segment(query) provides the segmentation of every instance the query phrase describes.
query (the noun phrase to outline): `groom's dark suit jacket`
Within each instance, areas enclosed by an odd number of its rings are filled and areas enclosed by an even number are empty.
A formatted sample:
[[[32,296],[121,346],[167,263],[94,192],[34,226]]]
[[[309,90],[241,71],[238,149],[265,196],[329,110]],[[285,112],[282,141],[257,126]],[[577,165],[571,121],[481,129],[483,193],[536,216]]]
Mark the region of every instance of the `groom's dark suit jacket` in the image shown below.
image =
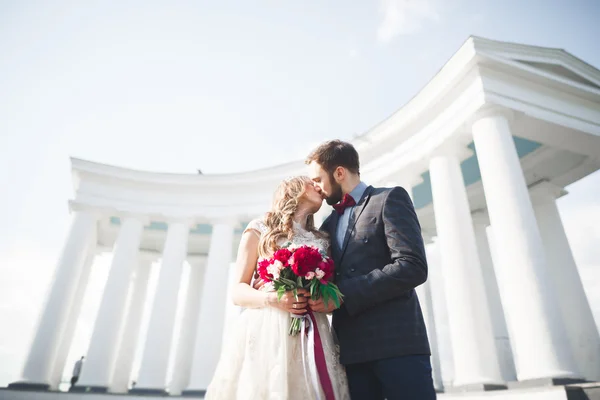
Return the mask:
[[[340,344],[340,360],[344,365],[406,355],[430,354],[428,338],[420,306],[414,288],[427,280],[427,262],[419,223],[411,200],[404,188],[374,188],[370,185],[355,205],[341,249],[334,238],[339,217],[334,210],[320,228],[331,235],[332,255],[336,266],[335,281],[344,296],[343,307],[333,312],[333,326]]]

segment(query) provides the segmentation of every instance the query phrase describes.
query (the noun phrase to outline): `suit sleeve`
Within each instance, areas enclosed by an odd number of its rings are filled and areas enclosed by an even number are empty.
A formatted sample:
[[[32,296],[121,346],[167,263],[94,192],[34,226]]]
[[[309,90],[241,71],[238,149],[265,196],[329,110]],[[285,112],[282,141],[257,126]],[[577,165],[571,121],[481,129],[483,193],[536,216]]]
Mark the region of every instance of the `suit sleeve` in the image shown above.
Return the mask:
[[[374,306],[406,294],[427,280],[427,264],[420,226],[411,200],[406,191],[400,187],[396,187],[389,191],[383,205],[382,216],[386,241],[390,252],[392,262],[380,269],[376,268],[367,274],[341,281],[338,285],[344,297],[344,302],[342,307],[351,317],[363,312]]]

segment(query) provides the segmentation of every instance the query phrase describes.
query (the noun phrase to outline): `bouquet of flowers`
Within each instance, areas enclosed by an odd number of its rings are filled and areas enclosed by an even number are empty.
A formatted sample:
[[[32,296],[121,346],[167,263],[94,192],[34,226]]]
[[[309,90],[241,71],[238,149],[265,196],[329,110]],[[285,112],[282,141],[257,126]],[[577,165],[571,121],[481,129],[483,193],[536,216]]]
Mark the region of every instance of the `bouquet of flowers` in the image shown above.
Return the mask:
[[[261,259],[258,263],[257,271],[263,281],[275,289],[280,300],[286,291],[292,291],[298,301],[297,289],[302,288],[307,289],[312,300],[317,300],[322,297],[326,307],[331,300],[339,308],[342,295],[337,285],[330,281],[333,276],[334,268],[333,260],[323,251],[315,247],[306,245],[298,246],[288,243],[279,249],[269,258]],[[301,331],[301,318],[292,318],[289,331],[290,336],[296,336]]]

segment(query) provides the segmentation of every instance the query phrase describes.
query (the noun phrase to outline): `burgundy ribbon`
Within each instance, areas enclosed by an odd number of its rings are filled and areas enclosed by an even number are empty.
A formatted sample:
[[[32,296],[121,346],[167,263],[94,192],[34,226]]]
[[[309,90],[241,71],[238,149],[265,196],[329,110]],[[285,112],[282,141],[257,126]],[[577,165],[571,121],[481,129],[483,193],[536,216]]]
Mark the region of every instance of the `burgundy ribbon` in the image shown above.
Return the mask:
[[[335,396],[329,374],[328,374],[325,356],[322,343],[315,318],[312,311],[309,310],[308,314],[312,322],[314,330],[314,338],[315,342],[314,351],[316,365],[322,389],[326,400],[335,400]]]

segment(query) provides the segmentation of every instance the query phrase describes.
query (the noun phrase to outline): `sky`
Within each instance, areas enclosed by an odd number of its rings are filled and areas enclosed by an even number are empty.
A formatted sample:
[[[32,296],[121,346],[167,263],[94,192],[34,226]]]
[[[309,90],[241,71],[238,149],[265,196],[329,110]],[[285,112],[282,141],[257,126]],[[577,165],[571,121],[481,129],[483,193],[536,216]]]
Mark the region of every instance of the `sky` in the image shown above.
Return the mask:
[[[301,157],[318,142],[333,138],[350,139],[368,130],[410,100],[461,46],[470,35],[534,45],[563,48],[596,67],[600,67],[600,52],[594,42],[600,35],[600,2],[592,0],[477,1],[473,0],[271,1],[85,1],[0,1],[0,222],[0,322],[0,387],[18,378],[69,224],[67,200],[73,196],[69,156],[141,170],[184,173],[228,173],[268,167]],[[566,188],[571,193],[557,201],[587,294],[600,321],[600,202],[600,173],[596,173]],[[101,290],[101,283],[94,285],[95,298],[87,299],[70,363],[84,350]],[[104,257],[95,264],[91,281],[100,283],[109,261]]]

